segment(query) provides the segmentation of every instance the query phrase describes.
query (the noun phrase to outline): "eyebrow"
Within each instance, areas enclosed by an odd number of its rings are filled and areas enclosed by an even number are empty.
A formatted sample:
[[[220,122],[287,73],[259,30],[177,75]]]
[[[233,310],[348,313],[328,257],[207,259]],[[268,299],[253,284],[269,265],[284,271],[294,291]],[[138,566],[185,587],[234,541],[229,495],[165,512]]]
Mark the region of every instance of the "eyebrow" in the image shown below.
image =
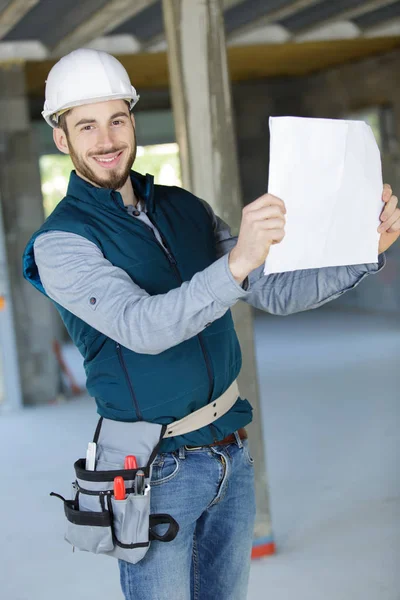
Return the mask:
[[[96,123],[96,119],[91,119],[83,118],[75,124],[75,128],[79,126],[84,125]],[[118,117],[125,117],[129,118],[129,115],[125,112],[123,110],[112,115],[109,120],[111,121],[117,118]]]

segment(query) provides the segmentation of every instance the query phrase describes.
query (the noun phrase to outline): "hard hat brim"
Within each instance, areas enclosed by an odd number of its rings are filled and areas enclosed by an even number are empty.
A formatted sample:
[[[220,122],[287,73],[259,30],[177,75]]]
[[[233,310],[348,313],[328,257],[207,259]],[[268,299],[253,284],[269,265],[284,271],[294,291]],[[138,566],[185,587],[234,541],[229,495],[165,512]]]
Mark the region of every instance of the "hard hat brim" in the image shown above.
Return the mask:
[[[57,110],[51,109],[52,110],[44,109],[41,113],[46,122],[53,128],[58,127],[58,117],[56,121],[55,116],[60,112],[64,112],[78,106],[93,104],[120,99],[130,102],[130,109],[131,111],[138,101],[139,101],[140,97],[136,92],[135,88],[132,85],[132,95],[129,97],[126,93],[112,94],[105,96],[101,96],[82,99],[75,102],[67,103],[66,105],[58,107]]]

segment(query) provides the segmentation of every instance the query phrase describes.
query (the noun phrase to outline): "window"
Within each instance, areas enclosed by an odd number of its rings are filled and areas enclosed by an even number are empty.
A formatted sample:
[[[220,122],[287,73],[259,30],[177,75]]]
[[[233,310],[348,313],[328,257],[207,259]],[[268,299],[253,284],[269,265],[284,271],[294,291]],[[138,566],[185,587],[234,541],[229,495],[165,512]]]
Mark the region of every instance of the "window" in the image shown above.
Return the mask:
[[[369,107],[347,114],[344,118],[352,120],[363,120],[370,126],[373,132],[381,153],[393,152],[397,150],[397,142],[395,132],[394,114],[391,105],[381,105],[383,106]]]

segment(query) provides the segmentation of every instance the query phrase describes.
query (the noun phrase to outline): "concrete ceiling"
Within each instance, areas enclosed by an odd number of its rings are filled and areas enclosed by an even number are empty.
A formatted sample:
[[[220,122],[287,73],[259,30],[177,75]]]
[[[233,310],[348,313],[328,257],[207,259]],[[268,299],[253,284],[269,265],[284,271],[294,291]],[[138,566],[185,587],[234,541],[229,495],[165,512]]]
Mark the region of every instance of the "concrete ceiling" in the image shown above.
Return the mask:
[[[238,79],[274,75],[301,74],[388,50],[400,44],[400,0],[223,0],[224,20],[232,79]],[[121,57],[125,63],[135,63],[135,83],[138,87],[163,86],[168,76],[161,0],[0,0],[0,63],[20,59],[27,61],[28,81],[32,81],[39,70],[47,70],[62,55],[81,46],[103,49]]]
[[[293,43],[228,47],[228,61],[231,80],[235,82],[269,77],[286,76],[301,76],[376,54],[380,54],[400,47],[400,38],[395,37],[367,39],[332,41],[322,42],[318,41],[299,44]],[[138,90],[148,89],[167,88],[169,84],[168,64],[166,52],[141,54],[116,55],[125,67]],[[37,96],[43,99],[45,79],[55,60],[29,61],[25,66],[28,95],[32,97]]]
[[[82,45],[108,49],[119,54],[165,50],[162,4],[161,0],[0,0],[0,60],[19,58],[34,60],[56,57]],[[261,44],[324,40],[390,36],[400,35],[400,0],[223,0],[224,18],[228,45],[247,45],[253,43]]]

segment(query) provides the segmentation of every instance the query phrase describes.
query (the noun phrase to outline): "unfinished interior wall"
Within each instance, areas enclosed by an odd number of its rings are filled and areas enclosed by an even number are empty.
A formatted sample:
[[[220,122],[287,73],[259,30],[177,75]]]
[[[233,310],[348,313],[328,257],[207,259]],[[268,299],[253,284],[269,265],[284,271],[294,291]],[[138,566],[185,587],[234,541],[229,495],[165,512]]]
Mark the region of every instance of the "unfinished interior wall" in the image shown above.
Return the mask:
[[[59,370],[52,349],[52,342],[58,331],[58,323],[55,310],[49,301],[22,278],[22,256],[24,248],[30,237],[43,221],[43,210],[38,159],[32,139],[27,100],[25,93],[24,71],[20,64],[10,64],[0,69],[0,133],[1,137],[0,186],[5,234],[5,243],[8,265],[9,283],[11,292],[23,401],[26,405],[44,403],[54,400],[59,390]]]

